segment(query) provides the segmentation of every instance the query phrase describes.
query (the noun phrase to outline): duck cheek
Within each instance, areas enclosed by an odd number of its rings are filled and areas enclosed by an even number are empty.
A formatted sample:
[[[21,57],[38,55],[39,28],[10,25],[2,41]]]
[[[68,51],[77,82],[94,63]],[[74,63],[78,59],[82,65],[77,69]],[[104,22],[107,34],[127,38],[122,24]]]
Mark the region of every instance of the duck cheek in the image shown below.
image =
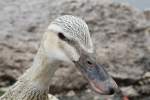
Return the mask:
[[[63,50],[68,58],[72,61],[78,61],[80,57],[79,53],[77,51],[75,48],[68,44],[64,46]]]
[[[45,52],[47,56],[49,59],[50,60],[57,61],[70,62],[70,60],[63,51],[59,49],[54,49],[56,50],[52,49],[50,50],[45,50]]]

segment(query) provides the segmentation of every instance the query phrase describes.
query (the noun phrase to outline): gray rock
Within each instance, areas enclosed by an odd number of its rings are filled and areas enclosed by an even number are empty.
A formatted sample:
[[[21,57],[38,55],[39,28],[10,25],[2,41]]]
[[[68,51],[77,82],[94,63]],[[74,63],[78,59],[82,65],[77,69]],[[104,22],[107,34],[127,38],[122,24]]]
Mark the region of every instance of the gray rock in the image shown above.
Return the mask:
[[[150,28],[148,19],[144,13],[130,6],[122,4],[116,4],[111,2],[111,0],[59,0],[57,3],[56,0],[4,0],[0,2],[0,10],[1,8],[0,17],[0,80],[0,86],[7,86],[13,84],[17,79],[31,64],[34,56],[39,46],[40,41],[42,34],[52,20],[58,16],[66,14],[70,14],[82,17],[87,23],[91,32],[95,47],[95,52],[97,56],[97,61],[105,65],[108,72],[116,79],[117,83],[121,86],[129,86],[134,85],[134,83],[142,78],[144,73],[150,71],[150,37],[150,31],[148,31]],[[87,87],[87,82],[73,65],[68,65],[62,64],[58,70],[57,70],[50,87],[50,93],[59,93],[66,92],[72,90],[85,90]],[[140,87],[136,90],[139,91]]]

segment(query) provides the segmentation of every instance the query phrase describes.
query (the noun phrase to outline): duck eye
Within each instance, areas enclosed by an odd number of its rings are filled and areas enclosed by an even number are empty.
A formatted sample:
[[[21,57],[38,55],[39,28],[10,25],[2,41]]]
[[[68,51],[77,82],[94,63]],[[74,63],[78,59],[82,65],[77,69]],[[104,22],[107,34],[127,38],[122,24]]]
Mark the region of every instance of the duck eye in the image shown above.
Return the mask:
[[[63,40],[67,39],[66,38],[63,34],[64,33],[58,33],[58,37]]]

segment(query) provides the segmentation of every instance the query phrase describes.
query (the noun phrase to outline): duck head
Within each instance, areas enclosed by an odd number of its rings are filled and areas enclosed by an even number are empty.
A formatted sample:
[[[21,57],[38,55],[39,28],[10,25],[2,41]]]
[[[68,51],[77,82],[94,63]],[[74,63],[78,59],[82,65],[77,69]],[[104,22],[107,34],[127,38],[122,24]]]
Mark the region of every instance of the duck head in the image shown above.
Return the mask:
[[[66,15],[59,17],[52,22],[51,23],[48,28],[48,30],[47,30],[43,40],[44,46],[44,50],[51,60],[57,60],[61,61],[74,63],[75,65],[81,72],[88,81],[92,89],[98,93],[103,94],[110,95],[114,93],[117,88],[117,86],[115,82],[107,72],[104,68],[105,67],[97,62],[96,61],[95,56],[93,52],[94,50],[88,27],[86,23],[80,18],[69,15]]]

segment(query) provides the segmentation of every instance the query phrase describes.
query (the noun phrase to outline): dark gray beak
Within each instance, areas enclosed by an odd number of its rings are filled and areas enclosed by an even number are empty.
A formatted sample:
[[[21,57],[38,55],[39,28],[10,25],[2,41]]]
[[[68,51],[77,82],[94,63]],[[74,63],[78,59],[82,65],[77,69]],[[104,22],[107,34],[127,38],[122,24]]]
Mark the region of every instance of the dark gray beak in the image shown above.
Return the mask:
[[[116,83],[111,77],[105,70],[103,67],[103,65],[98,64],[92,54],[82,54],[82,55],[79,60],[80,61],[76,61],[74,62],[75,64],[86,78],[87,79],[89,83],[92,88],[92,89],[101,94],[110,95],[114,94],[115,90],[119,88],[118,87]]]

